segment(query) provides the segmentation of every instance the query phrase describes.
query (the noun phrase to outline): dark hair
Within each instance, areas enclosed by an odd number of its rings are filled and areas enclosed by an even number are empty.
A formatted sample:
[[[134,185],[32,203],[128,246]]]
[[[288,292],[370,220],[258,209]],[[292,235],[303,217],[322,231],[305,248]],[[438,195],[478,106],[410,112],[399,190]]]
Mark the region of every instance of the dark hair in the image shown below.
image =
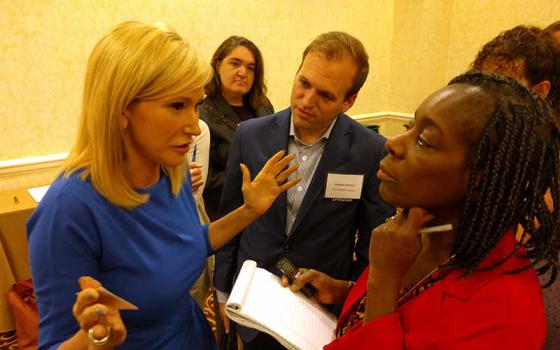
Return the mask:
[[[549,93],[546,99],[554,111],[556,115],[560,115],[560,46],[550,34],[539,28],[531,26],[517,26],[509,30],[505,31],[484,45],[477,55],[472,65],[473,70],[484,70],[484,65],[491,62],[501,66],[506,66],[517,60],[521,60],[523,72],[518,72],[523,74],[532,86],[542,81],[546,80],[550,81],[551,85]]]
[[[221,82],[218,73],[218,66],[224,59],[228,55],[236,48],[240,46],[244,46],[253,54],[255,61],[254,79],[250,90],[244,97],[244,102],[249,104],[255,110],[267,103],[266,93],[267,89],[264,80],[264,65],[262,56],[260,51],[254,43],[248,39],[240,36],[231,36],[222,42],[215,52],[211,60],[211,64],[213,71],[213,78],[205,87],[205,92],[208,96],[212,97],[217,94],[221,94]]]
[[[514,80],[506,77],[480,72],[469,72],[454,78],[449,84],[465,84],[481,88],[494,102],[495,108],[489,115],[482,117],[485,125],[479,138],[470,151],[470,176],[462,215],[458,229],[459,233],[452,252],[457,256],[453,264],[473,272],[509,229],[521,224],[525,233],[512,255],[523,245],[534,266],[540,263],[539,273],[543,273],[552,267],[551,284],[556,276],[560,246],[559,185],[560,133],[553,119],[549,106],[535,94]],[[547,191],[552,195],[552,208],[548,207],[544,198]]]
[[[357,68],[356,76],[354,78],[353,84],[350,89],[346,92],[345,99],[357,93],[363,85],[369,73],[369,58],[364,46],[358,39],[347,33],[336,31],[332,31],[320,35],[311,42],[306,48],[303,54],[299,69],[300,69],[307,54],[311,52],[318,52],[324,55],[329,60],[339,60],[343,58],[345,54],[349,54],[351,58],[355,61]]]
[[[560,31],[560,20],[552,23],[544,29],[547,32],[551,34],[555,33],[556,32]]]

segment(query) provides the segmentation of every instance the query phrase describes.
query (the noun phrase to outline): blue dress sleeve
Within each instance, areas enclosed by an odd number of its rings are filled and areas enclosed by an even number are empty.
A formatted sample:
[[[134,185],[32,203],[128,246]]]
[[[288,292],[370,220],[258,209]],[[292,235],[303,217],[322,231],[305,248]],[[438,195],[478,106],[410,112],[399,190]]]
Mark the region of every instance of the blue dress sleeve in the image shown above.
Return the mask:
[[[207,256],[213,255],[215,252],[212,248],[210,244],[208,232],[209,230],[209,225],[201,225],[206,245],[207,251]]]
[[[36,211],[29,220],[27,224],[27,230],[29,238],[29,253],[36,296],[40,316],[39,343],[39,349],[56,349],[63,342],[75,334],[80,329],[72,313],[72,307],[75,301],[76,293],[80,290],[78,282],[79,277],[85,275],[96,277],[98,269],[98,259],[101,249],[94,218],[88,204],[70,193],[59,192],[45,197]]]

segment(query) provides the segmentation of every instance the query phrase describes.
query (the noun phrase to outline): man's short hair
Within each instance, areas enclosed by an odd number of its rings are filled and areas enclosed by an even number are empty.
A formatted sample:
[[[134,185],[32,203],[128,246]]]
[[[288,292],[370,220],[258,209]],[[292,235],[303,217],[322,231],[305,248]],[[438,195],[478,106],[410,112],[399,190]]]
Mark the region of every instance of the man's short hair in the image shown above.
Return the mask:
[[[346,55],[350,55],[356,64],[357,68],[356,76],[354,78],[353,84],[344,97],[347,98],[357,93],[363,85],[369,72],[369,58],[365,48],[359,40],[346,32],[332,31],[320,35],[313,40],[306,48],[303,54],[300,69],[307,54],[311,52],[317,52],[322,54],[329,60],[340,60]]]
[[[499,66],[507,66],[517,61],[521,61],[522,74],[528,81],[531,86],[545,80],[550,81],[551,85],[549,93],[546,99],[556,114],[560,113],[560,47],[549,33],[539,28],[532,26],[517,26],[509,30],[505,31],[484,45],[477,55],[472,65],[472,69],[477,70],[484,70],[485,64],[493,63]]]

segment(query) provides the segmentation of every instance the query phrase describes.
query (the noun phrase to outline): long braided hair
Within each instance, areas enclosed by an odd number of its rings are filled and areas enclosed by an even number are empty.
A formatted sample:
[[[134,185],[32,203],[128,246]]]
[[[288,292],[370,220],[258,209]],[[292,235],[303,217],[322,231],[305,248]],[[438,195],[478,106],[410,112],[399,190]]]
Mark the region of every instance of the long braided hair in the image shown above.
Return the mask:
[[[464,207],[458,230],[459,234],[453,248],[455,256],[454,265],[466,269],[467,274],[475,271],[479,265],[509,229],[522,225],[524,233],[517,246],[506,259],[488,268],[496,267],[514,254],[522,245],[540,274],[552,269],[551,277],[547,285],[552,284],[558,272],[558,256],[560,249],[559,187],[560,133],[554,122],[549,106],[543,100],[514,80],[498,75],[479,72],[468,72],[451,80],[449,84],[465,84],[479,87],[494,99],[495,110],[490,114],[480,137],[471,151],[470,162],[470,175]],[[545,203],[545,194],[548,190],[552,198],[552,209]]]

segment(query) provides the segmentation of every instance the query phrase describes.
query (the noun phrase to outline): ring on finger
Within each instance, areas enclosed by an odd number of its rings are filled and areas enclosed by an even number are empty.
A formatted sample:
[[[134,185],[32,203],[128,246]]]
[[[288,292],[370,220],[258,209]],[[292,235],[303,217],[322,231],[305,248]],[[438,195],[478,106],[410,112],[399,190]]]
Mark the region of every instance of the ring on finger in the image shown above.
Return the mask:
[[[100,339],[96,338],[93,333],[93,327],[91,327],[88,331],[88,337],[92,344],[96,346],[102,346],[108,343],[111,333],[111,327],[107,326],[106,327],[106,336]]]
[[[398,215],[393,215],[393,216],[386,218],[385,223],[387,223],[397,218],[395,217]]]

